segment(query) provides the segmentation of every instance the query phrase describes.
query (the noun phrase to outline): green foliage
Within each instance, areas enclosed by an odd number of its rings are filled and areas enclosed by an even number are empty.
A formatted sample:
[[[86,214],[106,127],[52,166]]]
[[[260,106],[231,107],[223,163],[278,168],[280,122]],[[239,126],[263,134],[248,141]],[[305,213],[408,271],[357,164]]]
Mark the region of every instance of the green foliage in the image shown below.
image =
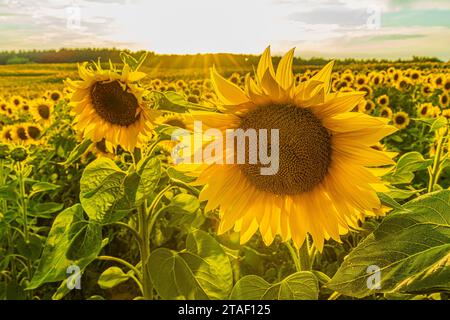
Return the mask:
[[[150,273],[152,281],[159,295],[164,299],[223,299],[227,298],[232,288],[233,279],[231,265],[228,257],[217,241],[211,236],[205,232],[200,230],[196,230],[189,234],[186,241],[186,250],[181,252],[177,252],[163,248],[159,248],[152,253],[150,257]]]
[[[312,272],[303,271],[292,274],[279,282],[274,284],[270,284],[260,277],[253,275],[246,276],[240,279],[233,288],[230,298],[234,300],[317,300],[318,298],[319,288],[317,279]]]
[[[45,283],[51,282],[62,281],[68,277],[67,268],[73,265],[77,266],[82,270],[96,258],[101,248],[97,241],[98,236],[79,236],[88,232],[79,232],[73,235],[73,230],[79,224],[86,224],[83,215],[83,208],[78,204],[61,212],[55,219],[47,238],[40,262],[34,275],[27,289],[34,289]],[[84,249],[81,250],[88,255],[78,257],[76,253],[74,259],[66,254],[75,241],[79,243]]]
[[[416,294],[450,290],[450,269],[448,263],[450,255],[450,191],[446,190],[419,197],[407,203],[387,216],[376,230],[364,240],[351,252],[327,286],[332,289],[349,296],[358,297],[364,297],[377,292],[391,293],[392,292]],[[376,266],[380,268],[381,284],[379,290],[371,289],[367,284],[374,272],[368,272],[368,266]]]

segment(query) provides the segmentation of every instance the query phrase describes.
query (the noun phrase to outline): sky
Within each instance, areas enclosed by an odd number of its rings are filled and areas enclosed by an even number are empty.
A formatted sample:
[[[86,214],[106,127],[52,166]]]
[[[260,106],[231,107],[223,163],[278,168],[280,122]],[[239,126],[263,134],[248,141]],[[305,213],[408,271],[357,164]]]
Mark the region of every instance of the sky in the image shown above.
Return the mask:
[[[279,54],[295,46],[297,56],[308,57],[341,58],[409,58],[413,56],[434,56],[446,61],[450,59],[450,0],[431,0],[427,1],[409,0],[40,0],[0,0],[0,50],[77,48],[84,47],[112,47],[136,50],[144,49],[162,53],[176,54],[216,52],[246,53],[257,54],[262,52],[266,46],[271,45],[272,51]]]

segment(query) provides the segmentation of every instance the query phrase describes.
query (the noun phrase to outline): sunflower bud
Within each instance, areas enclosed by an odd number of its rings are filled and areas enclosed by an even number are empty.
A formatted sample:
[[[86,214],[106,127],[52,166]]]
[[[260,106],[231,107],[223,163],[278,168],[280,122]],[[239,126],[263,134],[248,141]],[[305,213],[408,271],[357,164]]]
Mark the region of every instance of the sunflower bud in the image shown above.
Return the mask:
[[[28,153],[26,149],[22,147],[18,147],[14,149],[13,149],[10,154],[11,157],[14,161],[21,162],[27,159],[28,155]]]

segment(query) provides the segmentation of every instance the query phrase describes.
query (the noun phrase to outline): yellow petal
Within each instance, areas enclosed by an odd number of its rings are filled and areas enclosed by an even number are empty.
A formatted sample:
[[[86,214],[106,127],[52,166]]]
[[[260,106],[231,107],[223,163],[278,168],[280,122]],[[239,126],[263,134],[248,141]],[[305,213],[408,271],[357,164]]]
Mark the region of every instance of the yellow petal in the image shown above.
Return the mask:
[[[326,94],[330,92],[331,77],[332,71],[334,65],[334,61],[330,61],[329,63],[316,74],[309,80],[315,80],[323,82],[325,91]]]
[[[292,71],[292,67],[293,59],[295,48],[293,48],[282,57],[284,58],[281,59],[277,68],[276,75],[276,79],[277,81],[284,90],[288,90],[293,85],[294,81],[294,76]]]
[[[275,78],[275,74],[270,53],[270,46],[268,46],[265,50],[260,59],[257,69],[257,76],[260,84],[267,70],[269,70],[270,74],[273,78]]]
[[[217,95],[223,104],[230,105],[237,105],[249,102],[250,101],[243,91],[239,87],[227,80],[217,73],[214,67],[211,70],[211,80],[214,87]]]

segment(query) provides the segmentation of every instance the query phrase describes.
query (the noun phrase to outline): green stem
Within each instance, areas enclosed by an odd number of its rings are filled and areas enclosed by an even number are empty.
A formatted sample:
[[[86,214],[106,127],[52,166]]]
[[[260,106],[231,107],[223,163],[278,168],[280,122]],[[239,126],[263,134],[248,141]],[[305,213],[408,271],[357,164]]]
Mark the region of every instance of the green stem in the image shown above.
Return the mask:
[[[292,259],[294,263],[295,268],[297,272],[301,271],[301,267],[299,258],[297,252],[294,247],[289,243],[291,242],[285,242],[285,244],[288,249]]]
[[[24,237],[27,244],[29,240],[28,220],[27,207],[27,202],[25,190],[25,184],[23,174],[23,169],[22,164],[18,163],[19,171],[19,189],[20,201],[22,212],[23,225],[23,229]]]
[[[144,201],[142,205],[138,207],[139,230],[140,238],[142,239],[142,243],[140,245],[141,267],[142,273],[143,283],[143,295],[145,300],[153,300],[153,288],[150,277],[148,260],[150,255],[150,240],[149,236],[150,232],[148,229],[147,216],[146,202]]]
[[[0,159],[0,185],[2,186],[6,185],[7,179],[7,174],[4,173],[5,163],[4,159]],[[8,251],[13,249],[13,236],[8,227],[7,235],[6,240],[7,238],[7,247]],[[6,200],[2,199],[0,201],[1,208],[1,212],[4,216],[6,214],[8,209]],[[11,262],[11,273],[14,278],[16,275],[16,267],[14,259],[12,259]]]
[[[18,163],[19,183],[19,187],[20,205],[22,210],[23,226],[23,233],[26,244],[29,244],[29,239],[28,218],[28,210],[27,212],[28,201],[25,188],[25,182],[23,174],[23,167],[22,163]],[[27,277],[30,281],[32,277],[32,264],[30,259],[26,259],[26,265]],[[33,295],[32,291],[28,291],[27,296],[31,299]]]
[[[429,182],[428,189],[428,193],[432,192],[438,180],[439,176],[441,172],[441,168],[440,166],[442,162],[441,163],[441,158],[443,150],[443,148],[447,139],[448,131],[448,125],[442,137],[439,141],[436,151],[435,157],[433,163],[432,169],[431,169]]]

